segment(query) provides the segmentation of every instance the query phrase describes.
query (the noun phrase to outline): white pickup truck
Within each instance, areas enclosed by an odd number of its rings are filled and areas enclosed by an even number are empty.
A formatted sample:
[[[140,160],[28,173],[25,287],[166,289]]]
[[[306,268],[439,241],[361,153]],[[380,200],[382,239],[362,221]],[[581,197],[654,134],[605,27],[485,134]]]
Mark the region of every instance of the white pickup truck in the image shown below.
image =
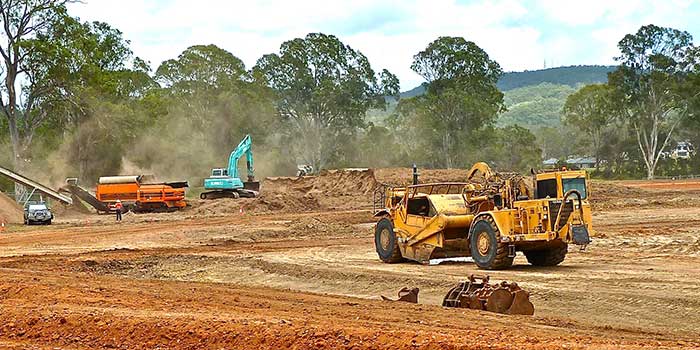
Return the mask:
[[[49,207],[44,203],[29,203],[25,206],[24,213],[24,224],[29,225],[36,223],[50,225],[53,219],[53,215]]]

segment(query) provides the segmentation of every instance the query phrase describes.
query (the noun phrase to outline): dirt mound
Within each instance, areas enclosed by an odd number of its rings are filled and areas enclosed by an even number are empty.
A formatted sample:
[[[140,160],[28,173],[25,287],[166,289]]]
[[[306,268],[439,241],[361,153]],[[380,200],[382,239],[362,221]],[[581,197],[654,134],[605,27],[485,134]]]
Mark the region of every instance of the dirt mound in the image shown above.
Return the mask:
[[[216,215],[233,214],[238,213],[240,208],[244,202],[250,199],[237,199],[221,198],[214,200],[200,200],[198,199],[188,200],[187,206],[182,212],[196,216],[205,216]]]
[[[263,194],[270,193],[277,193],[293,191],[309,194],[320,194],[338,196],[364,194],[371,194],[377,184],[374,174],[374,170],[370,169],[340,169],[323,171],[317,176],[291,177],[273,177],[267,178],[263,181],[262,188]]]
[[[673,191],[664,191],[648,190],[624,185],[620,183],[605,181],[593,180],[591,183],[591,204],[594,210],[603,209],[638,208],[663,207],[677,207],[687,205],[700,205],[700,199],[696,193]]]
[[[594,209],[644,208],[657,207],[682,207],[692,205],[700,205],[700,199],[698,191],[690,190],[668,190],[644,189],[625,185],[620,183],[606,181],[594,180],[591,183],[591,202]]]
[[[312,195],[300,195],[292,193],[282,193],[271,194],[265,193],[256,198],[242,198],[236,199],[228,198],[224,198],[213,200],[192,200],[188,201],[188,208],[184,210],[189,214],[209,216],[238,214],[243,213],[263,213],[275,211],[286,212],[301,212],[319,209],[320,205],[317,198]]]
[[[4,219],[6,223],[23,223],[24,219],[24,212],[21,206],[13,199],[4,193],[0,193],[0,219]]]
[[[57,217],[79,217],[84,216],[87,214],[93,214],[94,212],[85,205],[80,198],[74,195],[75,194],[70,194],[74,204],[70,205],[64,204],[57,201],[53,202],[52,211]]]
[[[301,212],[319,209],[320,205],[318,199],[313,194],[297,195],[282,192],[280,193],[264,193],[259,197],[244,205],[244,210],[255,212],[268,212],[273,211],[296,212]]]
[[[371,207],[372,193],[378,184],[376,180],[372,169],[340,169],[323,171],[317,176],[293,177],[276,177],[266,178],[261,185],[261,198],[266,198],[273,205],[269,208],[275,211],[275,202],[284,201],[285,207],[294,209],[295,205],[288,203],[289,198],[296,198],[303,210],[312,210],[320,208],[345,210]]]
[[[468,174],[468,169],[418,169],[419,175],[419,181],[422,183],[449,182],[465,182]],[[385,168],[381,169],[375,169],[374,173],[378,182],[384,183],[397,186],[401,186],[410,185],[412,182],[412,176],[413,172],[412,168]]]
[[[654,194],[644,189],[630,187],[613,182],[596,180],[591,180],[591,193],[596,198],[636,198],[652,196]]]
[[[71,194],[71,199],[72,197],[73,202],[72,206],[65,208],[68,210],[72,213],[81,214],[89,214],[93,213],[93,209],[92,211],[77,195],[73,194]]]

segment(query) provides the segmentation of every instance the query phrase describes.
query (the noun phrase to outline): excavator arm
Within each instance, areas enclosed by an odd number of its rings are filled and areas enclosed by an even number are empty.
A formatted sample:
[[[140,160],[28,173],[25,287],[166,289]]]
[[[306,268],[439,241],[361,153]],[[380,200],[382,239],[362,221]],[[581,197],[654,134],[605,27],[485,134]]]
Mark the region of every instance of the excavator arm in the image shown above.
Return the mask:
[[[246,152],[247,175],[247,181],[251,182],[256,180],[255,179],[254,174],[253,159],[252,148],[248,146],[248,150]]]
[[[229,158],[228,169],[228,176],[236,178],[239,178],[238,166],[238,162],[241,157],[245,154],[246,158],[248,181],[254,181],[253,155],[252,152],[252,141],[250,135],[246,135],[236,148],[232,151]]]

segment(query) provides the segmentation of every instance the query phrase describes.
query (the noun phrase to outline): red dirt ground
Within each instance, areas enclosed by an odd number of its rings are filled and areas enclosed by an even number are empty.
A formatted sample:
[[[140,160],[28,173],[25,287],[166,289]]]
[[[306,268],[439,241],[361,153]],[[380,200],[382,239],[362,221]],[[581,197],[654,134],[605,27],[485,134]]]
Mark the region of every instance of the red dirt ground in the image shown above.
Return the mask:
[[[642,181],[633,180],[625,181],[619,181],[618,183],[625,186],[648,189],[661,190],[700,190],[700,180],[696,179],[685,179],[683,180],[664,180]]]
[[[378,261],[373,245],[370,191],[363,185],[372,179],[363,174],[353,188],[351,176],[341,189],[323,183],[323,179],[306,179],[303,185],[264,183],[273,195],[284,186],[288,189],[283,200],[309,195],[317,199],[311,204],[245,211],[242,216],[237,209],[254,201],[217,205],[197,202],[187,210],[177,213],[126,215],[123,224],[114,224],[112,216],[84,216],[58,217],[54,226],[13,226],[0,236],[0,349],[506,349],[697,349],[700,314],[700,203],[685,200],[700,193],[691,190],[667,195],[662,191],[633,188],[613,183],[593,182],[595,242],[583,253],[571,248],[565,262],[556,268],[534,268],[519,255],[512,270],[491,272],[492,279],[515,281],[531,292],[536,316],[507,316],[471,310],[442,308],[439,304],[446,291],[456,282],[479,270],[469,263],[428,266],[408,263],[388,265]],[[393,296],[403,285],[420,287],[419,305],[379,301],[379,294]],[[403,171],[393,169],[385,179],[403,180]],[[685,195],[683,210],[674,196]],[[444,180],[455,181],[452,171]]]

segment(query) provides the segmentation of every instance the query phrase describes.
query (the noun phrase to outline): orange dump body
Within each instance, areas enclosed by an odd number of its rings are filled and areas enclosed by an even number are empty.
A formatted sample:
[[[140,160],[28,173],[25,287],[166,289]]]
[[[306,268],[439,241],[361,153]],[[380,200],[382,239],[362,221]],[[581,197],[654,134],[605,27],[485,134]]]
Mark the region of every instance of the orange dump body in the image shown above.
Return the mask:
[[[151,210],[177,208],[183,208],[186,206],[185,197],[185,190],[182,188],[174,188],[168,185],[160,184],[146,184],[142,185],[137,182],[131,183],[98,184],[96,190],[96,198],[103,203],[108,203],[111,207],[117,200],[121,200],[125,205],[132,205],[135,210]]]

